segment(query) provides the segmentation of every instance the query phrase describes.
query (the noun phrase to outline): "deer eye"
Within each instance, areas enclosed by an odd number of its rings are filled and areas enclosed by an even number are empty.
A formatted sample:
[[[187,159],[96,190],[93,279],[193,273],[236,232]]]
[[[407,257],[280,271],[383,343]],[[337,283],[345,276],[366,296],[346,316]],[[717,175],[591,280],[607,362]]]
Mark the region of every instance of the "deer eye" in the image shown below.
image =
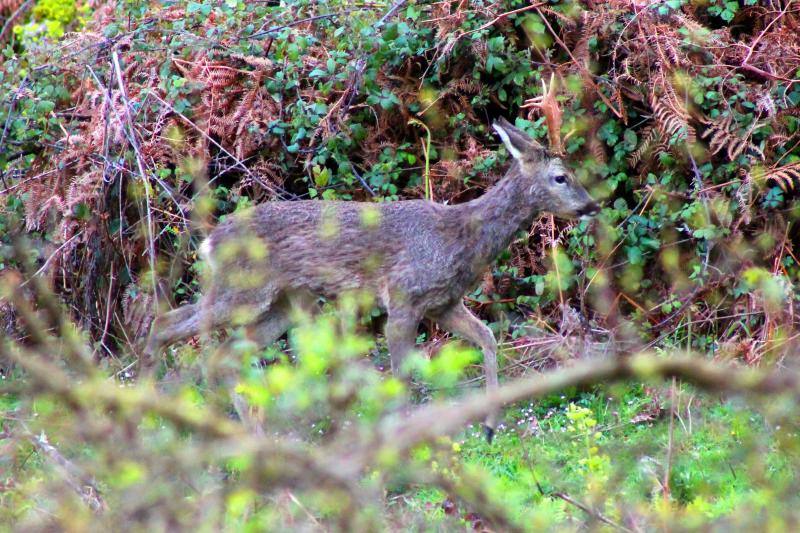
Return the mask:
[[[567,180],[566,176],[562,175],[558,175],[553,178],[556,183],[559,184],[565,184]]]

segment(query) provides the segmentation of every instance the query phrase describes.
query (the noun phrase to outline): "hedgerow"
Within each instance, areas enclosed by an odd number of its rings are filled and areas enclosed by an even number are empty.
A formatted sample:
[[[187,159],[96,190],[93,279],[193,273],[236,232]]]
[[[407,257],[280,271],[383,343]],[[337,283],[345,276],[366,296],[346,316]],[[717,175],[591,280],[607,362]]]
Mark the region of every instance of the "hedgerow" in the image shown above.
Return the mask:
[[[6,419],[0,430],[0,522],[22,521],[23,528],[137,524],[158,530],[274,528],[385,529],[487,523],[499,530],[566,527],[697,528],[796,523],[797,375],[778,366],[773,374],[716,367],[697,359],[590,358],[601,353],[626,354],[651,346],[692,350],[748,364],[792,363],[797,315],[797,181],[800,177],[800,13],[790,1],[472,1],[357,3],[346,1],[85,2],[0,0],[0,198],[0,407]],[[231,330],[228,345],[190,342],[167,352],[158,387],[132,373],[137,349],[156,313],[198,297],[203,267],[195,248],[213,224],[253,203],[304,198],[383,202],[414,198],[459,204],[481,195],[511,164],[489,124],[503,116],[545,143],[548,125],[531,103],[550,79],[555,80],[569,165],[604,207],[596,221],[562,221],[545,214],[501,256],[466,302],[502,335],[503,381],[580,356],[591,360],[537,381],[516,381],[501,393],[542,401],[508,414],[524,431],[499,431],[495,448],[467,435],[458,442],[444,438],[483,416],[485,397],[411,410],[407,399],[445,401],[460,387],[480,380],[472,352],[440,345],[445,335],[429,324],[421,340],[435,358],[415,357],[416,382],[404,383],[377,372],[387,351],[363,332],[377,311],[346,302],[296,329],[285,343],[262,351]],[[772,394],[758,414],[699,396],[680,379],[718,391]],[[593,387],[609,379],[677,377],[668,394],[649,387]],[[233,393],[245,399],[267,435],[229,417]],[[236,383],[223,383],[224,366],[235,368]],[[436,508],[414,508],[427,498]],[[693,419],[709,423],[693,432]]]
[[[255,201],[310,198],[386,201],[424,196],[425,164],[430,164],[431,197],[439,202],[461,202],[476,196],[499,176],[508,159],[487,127],[493,118],[507,115],[538,138],[546,136],[543,119],[521,104],[540,93],[540,82],[554,72],[559,83],[568,153],[578,174],[606,204],[598,227],[543,218],[500,261],[474,298],[486,315],[496,318],[506,311],[557,321],[569,305],[605,329],[616,312],[633,319],[649,337],[694,323],[695,332],[718,332],[715,337],[694,336],[699,347],[712,348],[720,339],[743,344],[735,350],[756,360],[787,336],[782,316],[795,304],[791,286],[799,273],[793,253],[794,183],[800,173],[797,144],[800,61],[795,11],[744,3],[657,2],[634,10],[627,1],[594,3],[449,2],[354,6],[347,2],[230,3],[178,3],[155,7],[136,2],[95,4],[83,30],[54,42],[7,41],[2,76],[3,228],[23,217],[25,230],[38,234],[44,269],[96,340],[135,334],[153,313],[153,300],[188,299],[198,290],[191,252],[206,226],[191,223],[194,212],[207,222]],[[208,189],[213,202],[199,209],[198,197]],[[564,263],[557,283],[550,283],[555,263]],[[430,133],[431,151],[425,156],[426,127]],[[748,341],[736,333],[741,327],[750,332]],[[38,3],[33,16],[48,11]]]

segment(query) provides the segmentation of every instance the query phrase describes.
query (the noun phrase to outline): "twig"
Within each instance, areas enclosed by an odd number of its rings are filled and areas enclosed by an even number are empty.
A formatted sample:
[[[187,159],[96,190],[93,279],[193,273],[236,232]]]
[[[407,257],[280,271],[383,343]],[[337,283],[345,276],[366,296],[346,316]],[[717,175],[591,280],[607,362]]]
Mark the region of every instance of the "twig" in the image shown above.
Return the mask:
[[[380,29],[399,9],[401,7],[405,4],[407,0],[396,0],[393,4],[381,18],[375,23],[374,28],[376,29]]]
[[[330,109],[324,118],[322,119],[312,135],[310,145],[312,145],[316,138],[320,133],[324,123],[331,124],[331,118],[332,114],[336,109],[341,108],[338,116],[343,117],[349,112],[349,110],[359,93],[367,63],[366,57],[367,53],[362,51],[361,55],[354,62],[353,73],[347,86],[339,99]],[[408,0],[396,0],[383,16],[373,24],[373,28],[377,33],[385,24],[399,9]],[[307,162],[309,161],[312,154],[310,150]],[[313,146],[309,146],[312,151]]]
[[[475,29],[465,32],[459,34],[456,38],[457,41],[467,35],[484,30],[492,26],[501,20],[515,14],[517,14],[542,7],[548,4],[545,2],[537,2],[537,3],[526,6],[506,12],[500,14],[490,21]]]
[[[663,496],[665,501],[669,500],[671,491],[670,488],[670,479],[674,437],[675,399],[676,379],[673,375],[671,386],[670,395],[670,418],[668,438],[668,443],[666,461],[664,476],[662,484],[663,490]]]
[[[2,133],[0,136],[0,151],[3,150],[5,142],[13,116],[15,107],[20,94],[27,84],[28,74],[26,74],[19,87],[15,90],[13,95],[12,95]],[[3,185],[6,190],[10,190],[5,180],[5,173],[2,174]]]
[[[362,6],[362,7],[345,10],[341,12],[318,15],[296,20],[289,23],[278,26],[275,26],[255,33],[248,36],[240,37],[239,40],[244,40],[266,36],[278,31],[306,23],[348,15],[354,12],[370,9],[375,9],[375,6]]]
[[[482,482],[481,477],[462,469],[456,476],[444,475],[438,472],[432,476],[419,473],[415,476],[420,479],[439,486],[448,493],[461,500],[469,507],[480,509],[481,518],[488,521],[491,529],[482,528],[481,531],[490,531],[494,530],[512,533],[521,533],[526,531],[511,518],[502,504],[502,500],[490,492],[489,488]]]
[[[573,63],[586,74],[584,77],[593,87],[597,94],[606,105],[618,118],[622,119],[624,118],[622,113],[614,107],[613,103],[604,95],[597,84],[593,81],[591,72],[589,72],[585,65],[577,60],[567,46],[561,39],[541,12],[537,6],[536,10],[542,20],[556,41],[564,50],[569,56]]]
[[[418,444],[458,430],[471,422],[480,420],[503,405],[555,393],[569,387],[579,387],[628,379],[647,380],[676,377],[706,390],[739,394],[771,394],[788,393],[800,398],[800,373],[785,370],[767,372],[714,363],[698,357],[684,356],[661,358],[645,352],[631,356],[588,360],[573,367],[527,379],[517,380],[493,392],[472,395],[456,405],[438,402],[417,410],[412,416],[402,420],[388,420],[378,430],[374,439],[362,444],[364,458],[376,457],[385,452],[402,454]]]
[[[105,115],[103,137],[103,154],[99,158],[103,165],[103,179],[106,183],[110,182],[107,178],[109,162],[108,154],[109,150],[109,138],[108,134],[109,116],[108,111],[112,99],[109,89],[104,85],[91,67],[87,65],[87,69],[94,79],[97,85],[102,91],[104,99],[104,113]],[[181,216],[181,220],[185,221],[187,217],[181,205],[175,197],[172,190],[164,181],[159,178],[157,174],[150,175],[162,188],[167,194],[174,204]],[[126,125],[122,118],[118,116],[115,108],[116,119],[122,129],[126,129]],[[128,170],[114,163],[110,163],[115,169],[124,170]],[[120,242],[122,239],[122,227],[120,224]]]
[[[431,137],[431,133],[426,124],[415,118],[411,118],[407,123],[419,126],[425,129],[427,136],[426,142],[424,142],[420,139],[425,160],[425,171],[424,178],[425,196],[426,200],[432,201],[434,200],[432,186],[430,179],[430,159]]]
[[[525,459],[528,465],[538,491],[543,496],[548,496],[557,497],[572,505],[577,507],[598,520],[624,531],[631,532],[633,531],[612,521],[597,511],[575,500],[563,492],[557,491],[549,492],[544,490],[536,475],[533,462],[527,449],[524,452]]]
[[[108,280],[109,286],[106,301],[106,315],[102,335],[98,344],[103,345],[109,330],[111,315],[113,306],[112,305],[112,290],[114,287],[115,282],[114,269],[114,263],[112,260],[110,268],[110,274]]]
[[[239,168],[250,178],[261,186],[266,190],[282,199],[298,199],[297,195],[292,194],[284,189],[265,182],[257,176],[235,156],[218,142],[211,137],[198,126],[193,121],[177,110],[169,103],[164,100],[154,91],[149,91],[148,94],[157,100],[163,105],[167,106],[169,109],[193,128],[209,142],[215,146],[222,152],[229,157],[235,162],[235,166]]]
[[[136,161],[143,187],[145,192],[149,261],[150,270],[153,293],[154,308],[158,310],[158,291],[156,275],[154,228],[152,217],[149,181],[147,177],[142,160],[141,152],[130,114],[130,103],[128,99],[123,79],[117,50],[112,50],[112,60],[120,93],[124,106],[125,121],[129,134],[129,140],[134,151]]]
[[[23,369],[34,382],[45,390],[61,398],[63,402],[74,410],[87,411],[99,408],[125,419],[138,421],[142,413],[152,413],[163,418],[180,430],[195,432],[215,442],[213,452],[217,457],[229,457],[253,453],[253,465],[264,465],[253,473],[265,482],[296,483],[302,472],[312,472],[309,479],[345,490],[355,497],[359,497],[358,475],[343,456],[340,461],[331,461],[328,456],[316,453],[295,442],[285,443],[273,438],[266,439],[249,435],[242,426],[206,407],[195,405],[178,398],[168,398],[149,387],[121,388],[114,381],[96,380],[76,382],[56,365],[47,361],[37,353],[18,346],[11,350],[6,343],[0,343],[0,358],[7,358]]]
[[[376,197],[376,193],[374,191],[356,169],[354,165],[351,165],[351,169],[353,174],[372,197]]]
[[[742,62],[742,68],[749,67],[748,63],[758,43],[772,26],[786,14],[794,0],[789,0],[784,8],[767,24],[756,38],[752,42],[748,47],[748,51]]]
[[[38,436],[33,434],[24,423],[20,422],[25,434],[26,439],[47,459],[53,464],[65,482],[84,502],[94,513],[100,513],[106,510],[107,506],[95,483],[74,464],[61,454],[48,440],[43,432]]]
[[[286,494],[292,502],[296,504],[306,515],[315,525],[321,528],[322,526],[315,516],[304,506],[290,490],[286,490]]]
[[[23,4],[12,13],[6,20],[3,26],[0,30],[0,42],[1,44],[4,40],[7,32],[11,27],[19,16],[26,11],[30,7],[34,0],[26,0]]]
[[[70,244],[73,240],[82,235],[83,231],[84,230],[80,230],[57,248],[47,259],[44,263],[37,271],[33,273],[31,277],[20,284],[20,287],[23,287],[30,283],[33,277],[35,277],[41,274],[46,270],[50,263],[66,246]]]
[[[568,503],[578,508],[598,520],[604,523],[622,531],[633,533],[633,530],[615,522],[605,516],[598,511],[574,499],[568,495],[562,492],[554,492],[549,495],[559,498]]]

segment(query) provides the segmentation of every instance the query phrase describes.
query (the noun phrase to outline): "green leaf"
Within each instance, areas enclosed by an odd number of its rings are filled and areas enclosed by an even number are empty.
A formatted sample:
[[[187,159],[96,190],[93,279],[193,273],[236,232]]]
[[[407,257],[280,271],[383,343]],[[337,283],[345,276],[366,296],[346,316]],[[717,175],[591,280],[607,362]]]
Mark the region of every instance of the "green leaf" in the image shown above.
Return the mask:
[[[87,220],[91,217],[91,212],[89,207],[86,203],[82,202],[74,206],[73,211],[73,215],[76,219],[83,220]]]
[[[505,64],[502,58],[495,56],[491,55],[487,57],[486,66],[487,72],[491,72],[495,70],[500,70]]]
[[[115,23],[109,23],[103,30],[103,34],[106,38],[110,38],[116,36],[119,32],[119,26]]]
[[[45,100],[41,100],[36,105],[36,109],[38,113],[43,114],[47,114],[51,112],[55,107],[55,103],[51,101]]]
[[[627,254],[629,262],[633,265],[638,265],[643,263],[643,256],[642,252],[640,248],[635,246],[627,247]]]
[[[504,45],[504,36],[498,36],[487,40],[487,46],[490,52],[499,52],[503,51]]]
[[[318,166],[315,166],[313,170],[314,172],[314,181],[317,187],[325,187],[329,184],[331,175],[330,169],[326,168],[320,170]]]
[[[638,138],[635,132],[630,129],[626,129],[623,135],[624,145],[626,150],[631,151],[635,150],[638,144]]]

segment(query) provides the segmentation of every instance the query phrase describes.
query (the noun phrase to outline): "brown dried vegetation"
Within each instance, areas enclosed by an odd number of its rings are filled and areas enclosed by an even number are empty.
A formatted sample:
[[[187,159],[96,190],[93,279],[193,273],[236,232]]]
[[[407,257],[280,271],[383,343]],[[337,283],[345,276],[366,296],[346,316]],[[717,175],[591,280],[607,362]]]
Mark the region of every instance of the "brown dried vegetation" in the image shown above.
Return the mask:
[[[493,53],[487,37],[503,35],[509,44],[529,53],[531,64],[565,82],[580,80],[580,90],[562,90],[558,98],[570,109],[562,134],[584,138],[584,152],[600,167],[613,155],[597,134],[609,117],[635,130],[638,142],[625,155],[642,176],[659,168],[666,153],[686,162],[740,163],[743,155],[754,168],[742,171],[740,186],[732,195],[741,213],[733,229],[760,224],[754,203],[763,183],[776,183],[789,192],[800,177],[797,162],[781,161],[798,138],[787,121],[797,113],[772,94],[778,83],[791,86],[800,63],[800,17],[787,1],[744,7],[737,13],[736,26],[720,26],[699,3],[663,13],[634,1],[587,2],[583,10],[559,10],[539,4],[504,10],[502,4],[448,0],[425,6],[412,31],[432,30],[434,48],[380,67],[369,82],[396,96],[399,104],[390,110],[367,102],[363,88],[367,49],[348,57],[346,73],[322,87],[311,77],[337,53],[337,37],[313,19],[291,21],[290,39],[314,38],[291,68],[297,70],[298,86],[279,95],[267,87],[289,67],[276,57],[274,37],[263,39],[253,53],[225,52],[224,47],[244,39],[242,28],[251,23],[266,28],[280,26],[281,21],[245,20],[219,38],[221,48],[206,45],[200,35],[226,22],[211,15],[192,30],[196,43],[172,58],[156,43],[172,34],[133,28],[107,41],[101,30],[116,19],[113,5],[97,4],[85,29],[65,44],[68,60],[50,67],[60,71],[73,89],[71,104],[55,113],[72,117],[59,142],[38,148],[38,157],[14,186],[24,198],[27,230],[47,231],[54,243],[46,270],[54,285],[71,304],[97,340],[111,329],[122,338],[125,323],[134,335],[141,328],[128,309],[131,295],[162,290],[151,302],[170,299],[175,282],[188,280],[190,221],[204,179],[226,183],[235,196],[248,196],[260,201],[306,194],[307,187],[299,179],[313,180],[314,155],[327,144],[349,134],[352,123],[366,125],[363,137],[349,154],[354,170],[375,167],[383,151],[407,143],[421,165],[420,130],[407,122],[418,116],[431,126],[437,156],[430,162],[434,199],[456,203],[477,196],[499,173],[480,164],[493,154],[484,124],[494,115],[515,113],[523,99],[501,101],[496,94],[497,83],[483,71]],[[565,240],[564,226],[532,231],[528,244],[514,244],[510,264],[526,275],[546,273],[549,242]],[[296,155],[287,157],[288,137],[276,132],[276,125],[289,119],[289,107],[324,103],[326,114],[299,139]],[[514,22],[527,15],[536,16],[553,42],[549,49],[530,45]],[[182,6],[150,12],[146,23],[156,27],[189,17]],[[180,76],[187,83],[182,94],[192,105],[191,111],[181,108],[166,86],[170,75]],[[719,96],[718,114],[710,117],[694,98],[710,90]],[[354,181],[337,184],[337,193],[359,199],[369,198],[364,188]],[[422,196],[422,186],[402,187],[414,172],[401,172],[399,196]],[[174,285],[158,289],[149,273],[154,268]],[[512,284],[500,275],[495,287],[502,299]],[[756,119],[741,124],[746,104],[754,106]],[[518,95],[527,98],[538,94],[538,84],[532,83]],[[700,77],[719,80],[711,87],[697,87],[694,81]],[[420,97],[427,83],[439,85],[431,98]],[[446,121],[459,112],[468,128]],[[648,313],[650,325],[669,317]],[[710,200],[720,192],[712,188],[704,194]],[[174,172],[168,179],[160,176],[163,168]],[[539,116],[532,110],[525,117],[535,122]],[[173,179],[180,172],[196,180]],[[119,221],[115,231],[109,230],[111,218]],[[372,118],[352,118],[366,110]],[[5,2],[3,11],[20,2]],[[599,264],[615,263],[607,256]]]

